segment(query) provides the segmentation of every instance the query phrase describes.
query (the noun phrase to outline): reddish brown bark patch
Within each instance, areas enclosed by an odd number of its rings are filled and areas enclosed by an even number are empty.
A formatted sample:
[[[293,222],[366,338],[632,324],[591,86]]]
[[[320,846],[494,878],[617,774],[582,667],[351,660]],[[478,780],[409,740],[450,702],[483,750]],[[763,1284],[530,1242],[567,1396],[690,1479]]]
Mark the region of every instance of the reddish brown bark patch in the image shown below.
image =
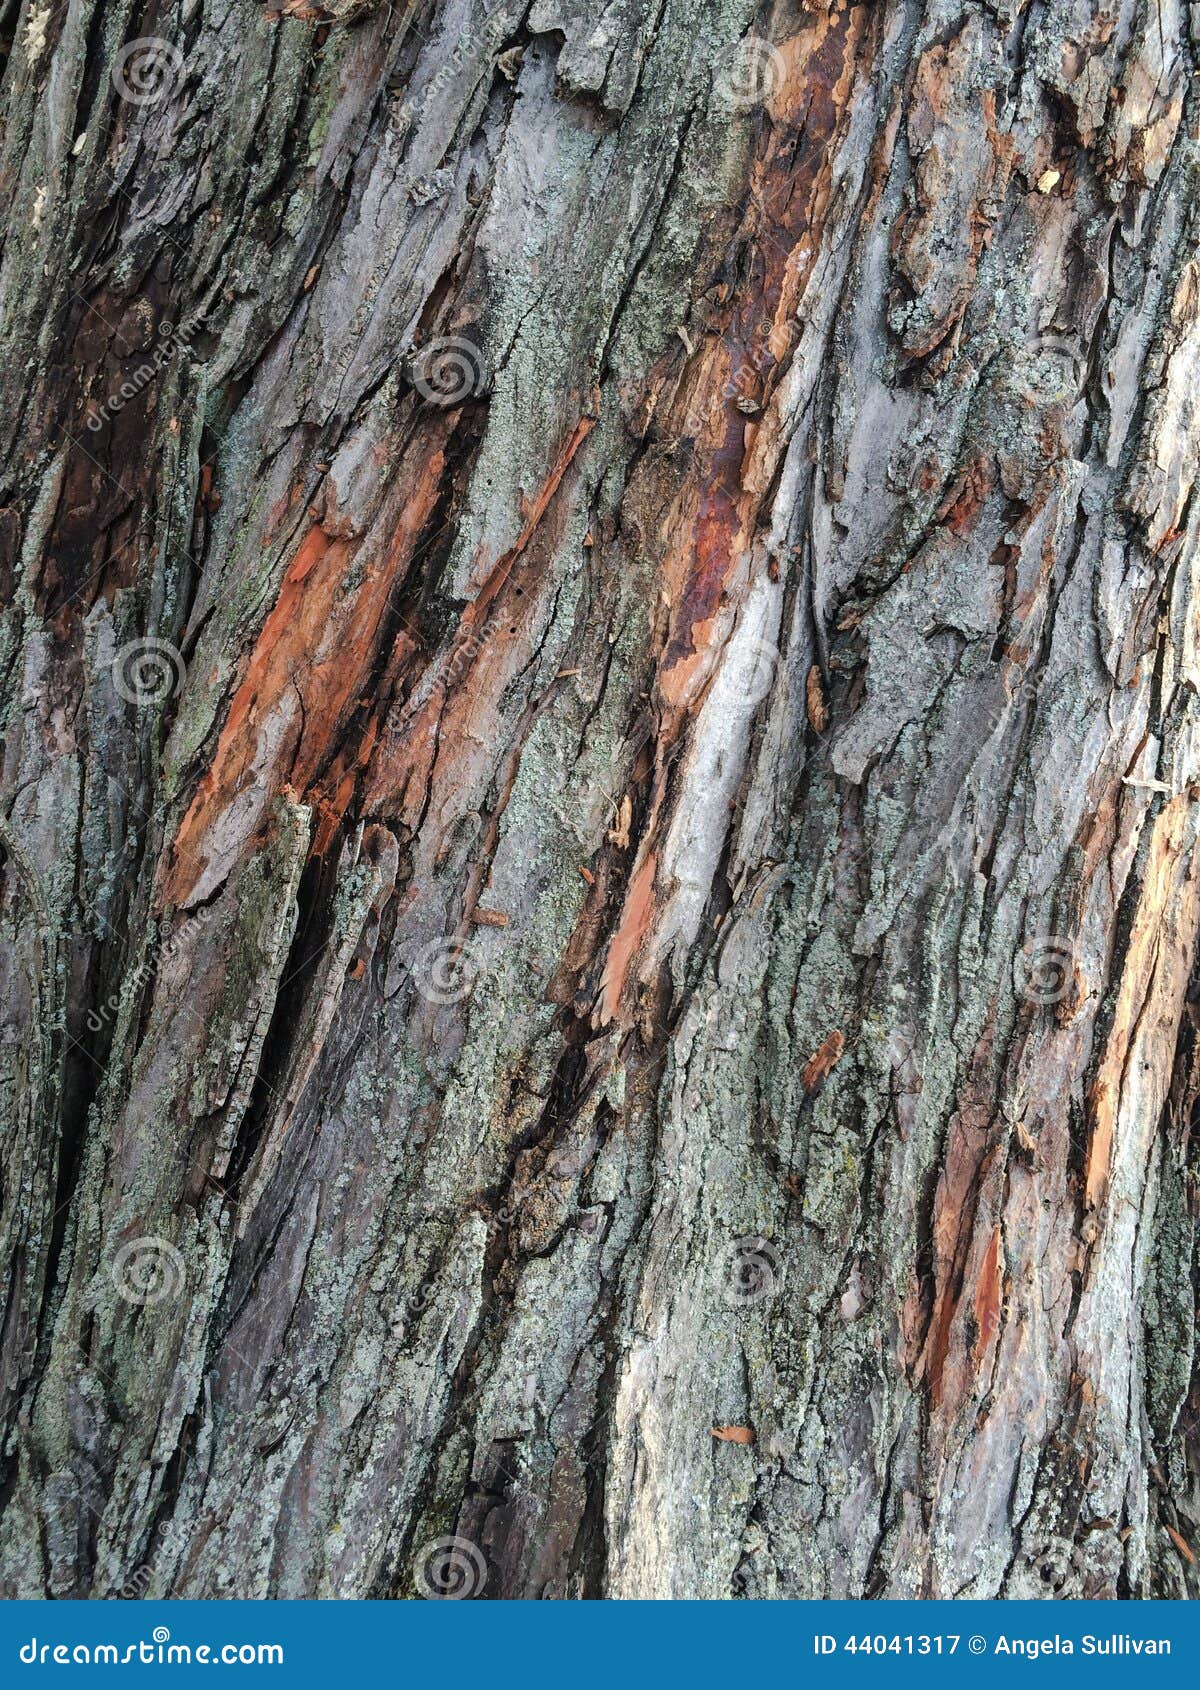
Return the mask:
[[[841,1059],[845,1048],[845,1038],[840,1030],[834,1030],[826,1038],[805,1064],[801,1076],[801,1083],[808,1094],[813,1097],[820,1091],[833,1069]]]
[[[224,833],[238,832],[241,824],[222,823],[238,800],[246,813],[246,837],[286,783],[303,800],[317,801],[326,838],[354,791],[353,771],[364,743],[373,743],[376,727],[368,712],[354,748],[340,742],[378,655],[389,596],[404,573],[438,498],[445,456],[437,443],[414,463],[401,518],[384,548],[366,558],[363,540],[338,537],[331,516],[315,523],[303,537],[248,660],[243,681],[235,693],[212,760],[179,827],[162,891],[167,901],[181,906],[189,899],[207,867],[218,836],[224,853],[232,848]],[[315,792],[318,777],[340,761],[341,767]]]

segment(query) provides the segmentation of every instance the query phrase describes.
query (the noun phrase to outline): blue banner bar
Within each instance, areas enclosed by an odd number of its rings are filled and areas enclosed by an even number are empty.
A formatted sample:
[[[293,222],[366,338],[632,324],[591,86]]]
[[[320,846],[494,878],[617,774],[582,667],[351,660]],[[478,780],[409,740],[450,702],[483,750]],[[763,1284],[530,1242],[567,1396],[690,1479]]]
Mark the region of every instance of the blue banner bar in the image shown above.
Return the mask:
[[[1172,1602],[546,1603],[435,1600],[406,1602],[11,1602],[0,1605],[0,1684],[75,1683],[81,1687],[123,1677],[194,1681],[218,1670],[282,1687],[336,1682],[346,1673],[429,1687],[479,1680],[490,1690],[617,1690],[679,1682],[728,1690],[786,1690],[794,1683],[944,1684],[1055,1681],[1196,1684],[1200,1653],[1200,1619],[1193,1604]]]

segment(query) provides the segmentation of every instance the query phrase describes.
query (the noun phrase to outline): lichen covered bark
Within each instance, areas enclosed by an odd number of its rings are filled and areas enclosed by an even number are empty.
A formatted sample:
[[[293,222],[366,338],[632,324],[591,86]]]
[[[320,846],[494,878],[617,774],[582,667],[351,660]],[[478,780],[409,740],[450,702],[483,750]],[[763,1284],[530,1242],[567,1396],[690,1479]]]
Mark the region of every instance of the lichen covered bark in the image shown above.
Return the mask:
[[[1173,1596],[1197,1592],[1197,899],[1200,280],[1195,13],[1173,2],[751,5],[747,0],[532,0],[180,6],[22,0],[3,81],[0,181],[10,228],[0,262],[2,1039],[0,1584],[8,1595],[395,1596],[436,1593],[448,1536],[474,1593],[504,1596]]]

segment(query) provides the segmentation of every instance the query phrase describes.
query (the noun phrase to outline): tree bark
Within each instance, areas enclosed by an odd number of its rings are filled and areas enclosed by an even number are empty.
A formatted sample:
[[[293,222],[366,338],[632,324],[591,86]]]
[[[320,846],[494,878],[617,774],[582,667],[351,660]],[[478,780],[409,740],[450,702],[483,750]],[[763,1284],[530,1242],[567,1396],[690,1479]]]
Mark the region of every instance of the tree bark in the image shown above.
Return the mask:
[[[1196,1593],[1200,1391],[1196,1363],[1200,668],[1196,601],[1200,351],[1196,11],[1170,0],[749,5],[748,0],[285,1],[284,5],[22,0],[2,93],[3,798],[0,1588],[15,1596],[1177,1596]]]

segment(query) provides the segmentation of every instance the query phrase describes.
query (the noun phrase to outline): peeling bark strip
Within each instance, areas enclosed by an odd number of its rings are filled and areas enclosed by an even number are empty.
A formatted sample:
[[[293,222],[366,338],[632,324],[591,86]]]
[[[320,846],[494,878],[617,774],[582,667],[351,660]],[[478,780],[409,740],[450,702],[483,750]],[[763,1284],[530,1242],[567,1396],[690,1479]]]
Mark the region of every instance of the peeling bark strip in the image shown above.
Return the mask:
[[[0,91],[1,294],[0,1116],[0,1591],[13,1596],[420,1596],[439,1586],[448,1539],[471,1592],[502,1596],[1196,1596],[1200,1511],[1198,946],[1200,303],[1196,23],[1181,6],[818,4],[439,0],[72,10],[22,3]]]

